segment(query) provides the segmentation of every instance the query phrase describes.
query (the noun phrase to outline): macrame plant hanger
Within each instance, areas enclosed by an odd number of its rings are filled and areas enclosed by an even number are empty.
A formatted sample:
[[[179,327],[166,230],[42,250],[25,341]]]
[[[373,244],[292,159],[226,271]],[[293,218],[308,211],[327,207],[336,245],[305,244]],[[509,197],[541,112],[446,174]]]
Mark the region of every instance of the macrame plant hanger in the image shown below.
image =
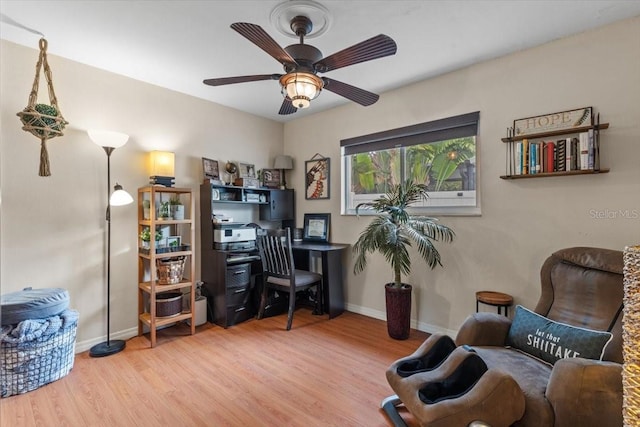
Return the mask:
[[[40,54],[36,67],[35,76],[27,107],[22,111],[16,114],[20,117],[23,124],[22,129],[32,134],[41,140],[41,145],[39,172],[39,176],[50,176],[50,166],[46,143],[48,139],[63,135],[63,129],[68,123],[63,117],[59,108],[53,85],[51,71],[48,64],[46,52],[47,48],[47,40],[42,37],[39,41]],[[42,104],[37,104],[37,98],[39,86],[40,71],[44,66],[44,74],[47,82],[50,105]]]

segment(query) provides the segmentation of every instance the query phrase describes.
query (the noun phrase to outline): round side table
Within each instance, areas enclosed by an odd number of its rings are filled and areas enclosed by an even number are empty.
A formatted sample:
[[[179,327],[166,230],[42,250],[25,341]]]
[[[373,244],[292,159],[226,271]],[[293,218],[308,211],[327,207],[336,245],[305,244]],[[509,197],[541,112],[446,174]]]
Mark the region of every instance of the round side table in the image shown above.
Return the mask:
[[[509,317],[508,316],[508,309],[513,303],[513,297],[510,295],[504,293],[492,291],[477,291],[476,294],[476,312],[480,311],[479,310],[479,303],[481,303],[497,307],[498,314],[502,314],[502,309],[504,306],[505,312],[505,316]]]

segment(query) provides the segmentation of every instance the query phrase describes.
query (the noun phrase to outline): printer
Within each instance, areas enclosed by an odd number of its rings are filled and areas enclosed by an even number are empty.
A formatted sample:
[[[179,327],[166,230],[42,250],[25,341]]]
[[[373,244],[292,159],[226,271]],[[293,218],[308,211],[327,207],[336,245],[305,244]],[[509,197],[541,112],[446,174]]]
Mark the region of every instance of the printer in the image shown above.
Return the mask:
[[[241,251],[249,251],[256,250],[256,230],[254,226],[241,223],[232,223],[226,222],[224,223],[214,223],[213,225],[214,239],[214,249],[218,250]]]

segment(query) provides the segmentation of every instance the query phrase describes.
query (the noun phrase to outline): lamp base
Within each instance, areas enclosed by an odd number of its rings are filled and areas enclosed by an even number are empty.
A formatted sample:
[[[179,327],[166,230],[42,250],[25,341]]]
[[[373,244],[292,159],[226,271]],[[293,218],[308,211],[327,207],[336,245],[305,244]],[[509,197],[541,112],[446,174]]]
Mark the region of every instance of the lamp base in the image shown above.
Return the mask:
[[[155,185],[162,185],[166,187],[172,187],[174,184],[174,177],[155,176],[151,176],[150,179],[150,184]]]
[[[91,357],[102,357],[107,356],[118,353],[124,349],[126,345],[125,341],[121,340],[111,340],[108,342],[104,342],[97,344],[91,348],[89,353]]]

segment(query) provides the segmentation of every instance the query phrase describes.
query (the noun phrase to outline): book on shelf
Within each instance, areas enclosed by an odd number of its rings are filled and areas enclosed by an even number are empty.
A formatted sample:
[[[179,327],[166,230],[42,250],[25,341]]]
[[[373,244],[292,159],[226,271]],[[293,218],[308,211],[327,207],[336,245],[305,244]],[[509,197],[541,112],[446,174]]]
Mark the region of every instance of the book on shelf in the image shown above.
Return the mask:
[[[523,139],[522,142],[522,174],[527,175],[525,174],[529,174],[529,155],[530,157],[529,148],[529,143],[528,139]]]
[[[589,136],[587,132],[583,132],[579,134],[579,167],[581,170],[585,170],[589,169],[589,155],[588,142]]]
[[[587,136],[588,162],[588,169],[594,169],[595,164],[594,160],[595,156],[594,149],[594,133],[593,129],[591,129],[587,132]]]
[[[555,159],[555,146],[554,142],[546,142],[544,146],[544,160],[545,158],[544,165],[545,165],[544,172],[556,172],[555,164],[556,166]]]
[[[575,138],[571,138],[571,149],[572,153],[571,158],[571,169],[569,170],[579,170],[580,168],[580,150],[579,139],[574,137]]]
[[[565,171],[566,167],[566,139],[556,140],[556,168],[555,166],[556,171]]]
[[[516,150],[515,174],[517,175],[521,175],[522,173],[522,142],[518,141],[515,148]]]
[[[536,172],[536,160],[537,162],[536,153],[536,145],[538,145],[534,142],[530,142],[532,143],[529,143],[529,174],[535,174]]]

